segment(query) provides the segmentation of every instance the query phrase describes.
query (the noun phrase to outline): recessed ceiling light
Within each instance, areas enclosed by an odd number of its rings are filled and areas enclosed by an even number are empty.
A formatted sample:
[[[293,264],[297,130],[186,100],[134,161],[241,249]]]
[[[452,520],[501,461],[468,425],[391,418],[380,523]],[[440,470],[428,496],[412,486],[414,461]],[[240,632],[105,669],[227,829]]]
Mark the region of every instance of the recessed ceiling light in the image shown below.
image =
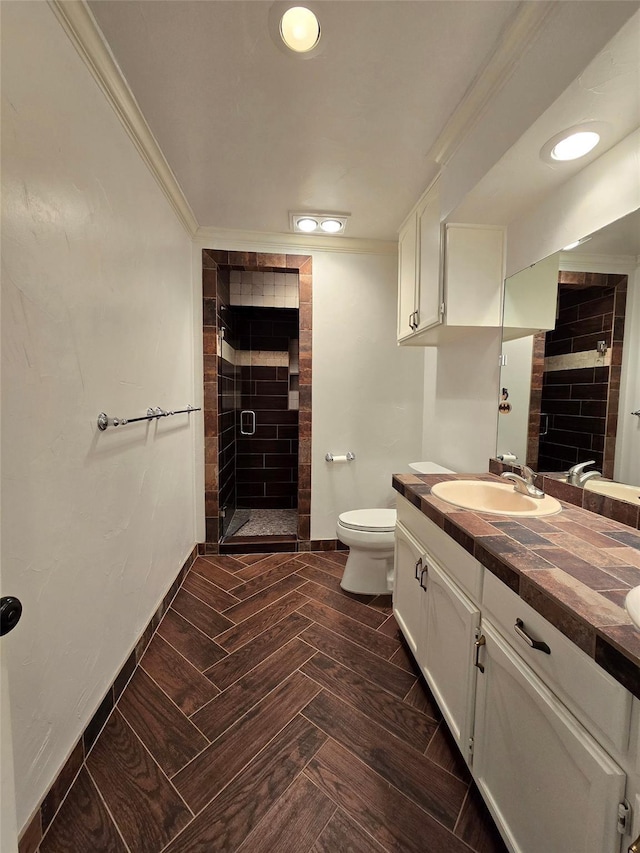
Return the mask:
[[[323,231],[329,233],[336,233],[340,231],[344,228],[344,224],[341,220],[330,218],[322,220],[320,227]]]
[[[594,131],[583,131],[574,133],[555,144],[549,155],[555,160],[566,161],[578,159],[593,150],[600,140],[600,135]]]
[[[320,25],[317,17],[311,10],[303,6],[295,6],[288,9],[282,16],[280,23],[280,36],[288,48],[297,53],[305,53],[313,49],[320,39]]]
[[[573,249],[580,245],[581,245],[589,241],[591,238],[590,236],[588,237],[582,238],[569,244],[561,249],[561,251],[568,251]]]
[[[541,158],[549,164],[557,164],[563,162],[568,162],[579,159],[587,155],[599,144],[609,131],[609,127],[606,122],[590,121],[569,128],[555,135],[545,143],[540,152]]]
[[[296,226],[297,230],[307,233],[315,231],[318,227],[318,221],[312,218],[308,217],[296,219]]]

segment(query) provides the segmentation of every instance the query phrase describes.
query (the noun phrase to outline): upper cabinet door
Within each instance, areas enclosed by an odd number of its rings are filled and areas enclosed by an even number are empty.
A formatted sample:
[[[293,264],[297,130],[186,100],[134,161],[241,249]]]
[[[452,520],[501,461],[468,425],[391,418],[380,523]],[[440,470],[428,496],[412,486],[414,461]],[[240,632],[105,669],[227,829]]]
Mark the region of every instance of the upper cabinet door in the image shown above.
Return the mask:
[[[445,228],[444,279],[444,296],[446,308],[446,325],[452,327],[500,327],[502,323],[502,297],[504,273],[504,249],[505,237],[503,228],[486,226],[447,224]]]
[[[442,322],[441,306],[442,302],[441,247],[440,202],[439,187],[436,182],[417,210],[418,228],[418,277],[416,291],[417,331],[429,328]]]
[[[417,268],[416,263],[417,241],[417,215],[415,210],[399,234],[399,249],[398,268],[399,272],[398,287],[398,341],[413,335],[416,307],[416,282]]]

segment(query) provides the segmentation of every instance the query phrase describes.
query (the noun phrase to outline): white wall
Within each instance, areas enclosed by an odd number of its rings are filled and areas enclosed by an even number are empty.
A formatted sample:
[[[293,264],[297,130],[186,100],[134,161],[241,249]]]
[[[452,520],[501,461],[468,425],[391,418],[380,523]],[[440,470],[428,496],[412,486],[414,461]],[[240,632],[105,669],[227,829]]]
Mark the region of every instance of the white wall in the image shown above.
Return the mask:
[[[473,328],[468,336],[439,346],[436,357],[427,350],[425,357],[425,414],[422,457],[462,473],[479,473],[488,471],[489,458],[495,454],[498,410],[499,359],[502,330],[494,328],[480,329]]]
[[[191,242],[47,3],[8,3],[2,9],[3,300],[2,589],[20,597],[25,608],[21,624],[2,641],[9,658],[19,827],[25,825],[194,544],[194,426],[202,415],[180,416],[152,425],[133,424],[99,434],[95,421],[100,410],[122,417],[144,414],[148,406],[181,407],[194,401]]]
[[[640,410],[640,265],[628,278],[627,308],[625,326],[618,426],[616,442],[615,472],[614,478],[622,482],[640,486],[640,417],[634,416],[630,413]]]
[[[391,485],[391,474],[408,470],[408,462],[421,458],[423,387],[423,357],[420,350],[396,346],[397,282],[397,254],[385,251],[354,251],[344,250],[316,249],[298,244],[262,243],[242,237],[213,233],[200,241],[200,247],[245,251],[309,254],[313,255],[312,468],[311,513],[311,539],[335,538],[336,516],[349,509],[390,505],[395,497]],[[323,460],[327,451],[337,454],[356,453],[356,462],[332,465]],[[203,526],[204,509],[203,497],[196,514]]]

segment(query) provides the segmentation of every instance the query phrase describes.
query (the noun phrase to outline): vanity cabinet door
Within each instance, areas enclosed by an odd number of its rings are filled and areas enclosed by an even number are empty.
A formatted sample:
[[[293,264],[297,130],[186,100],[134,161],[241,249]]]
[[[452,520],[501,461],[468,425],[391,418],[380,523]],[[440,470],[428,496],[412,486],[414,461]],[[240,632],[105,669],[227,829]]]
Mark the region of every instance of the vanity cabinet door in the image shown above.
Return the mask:
[[[420,585],[426,575],[424,571],[424,552],[421,546],[401,523],[397,523],[395,535],[395,553],[394,576],[393,605],[394,615],[403,634],[414,656],[418,656],[422,618],[422,606],[424,590]]]
[[[426,603],[426,627],[423,652],[421,656],[422,670],[463,756],[469,761],[469,743],[473,728],[476,670],[473,664],[474,645],[480,621],[480,610],[450,578],[437,565],[433,565],[427,554],[428,573],[428,591]]]
[[[477,675],[473,770],[477,784],[512,850],[520,853],[619,853],[621,838],[616,829],[618,804],[624,798],[625,774],[487,621],[482,621],[482,633],[487,642],[479,654],[484,670]]]
[[[414,327],[416,303],[417,265],[417,214],[415,210],[399,234],[398,259],[398,319],[397,337],[399,341],[409,337],[414,333]]]

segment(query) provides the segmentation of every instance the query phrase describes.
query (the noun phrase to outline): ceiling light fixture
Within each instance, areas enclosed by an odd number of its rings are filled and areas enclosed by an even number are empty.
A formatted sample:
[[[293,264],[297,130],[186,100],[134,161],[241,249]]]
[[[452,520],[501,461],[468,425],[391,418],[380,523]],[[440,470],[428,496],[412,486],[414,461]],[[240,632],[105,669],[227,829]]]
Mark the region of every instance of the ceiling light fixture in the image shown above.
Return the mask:
[[[308,234],[312,233],[338,235],[344,233],[349,216],[349,214],[317,213],[318,212],[290,212],[290,227],[295,232],[300,232]]]
[[[288,48],[297,53],[305,53],[313,49],[317,44],[320,38],[320,25],[317,17],[311,10],[303,6],[295,6],[288,9],[282,16],[280,20],[280,34],[283,41]]]
[[[580,239],[569,244],[561,249],[561,251],[569,251],[585,243],[592,238],[589,236]]]
[[[594,121],[571,127],[555,135],[545,143],[540,152],[541,158],[548,163],[555,164],[577,160],[589,154],[602,140],[603,134],[606,134],[608,126],[605,122],[598,122]]]
[[[596,147],[600,140],[600,136],[597,132],[591,131],[583,131],[574,133],[555,144],[551,151],[550,155],[554,160],[567,161],[578,159],[584,156]]]
[[[296,229],[302,232],[309,233],[314,232],[318,227],[318,220],[308,217],[300,217],[296,222]]]

